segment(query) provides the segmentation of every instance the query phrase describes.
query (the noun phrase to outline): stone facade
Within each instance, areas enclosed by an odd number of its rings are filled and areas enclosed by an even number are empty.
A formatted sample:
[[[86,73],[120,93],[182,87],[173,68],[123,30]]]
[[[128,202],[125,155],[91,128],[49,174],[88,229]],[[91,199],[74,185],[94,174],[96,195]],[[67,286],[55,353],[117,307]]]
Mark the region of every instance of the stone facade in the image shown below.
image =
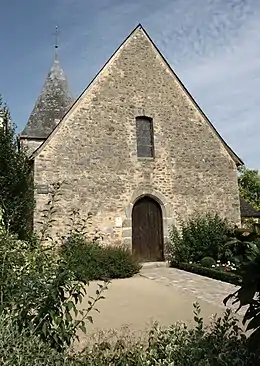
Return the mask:
[[[142,28],[138,27],[120,47],[90,85],[78,99],[53,132],[33,156],[36,194],[35,228],[41,212],[48,199],[48,186],[52,183],[64,181],[60,191],[59,200],[56,204],[56,222],[53,226],[53,232],[67,233],[69,225],[69,215],[72,209],[79,209],[83,218],[89,211],[93,214],[90,231],[98,230],[103,233],[105,244],[121,244],[131,247],[131,214],[133,205],[140,196],[149,195],[160,203],[163,215],[164,238],[167,240],[168,227],[196,212],[217,212],[234,223],[240,224],[240,210],[237,177],[237,165],[240,159],[226,146],[174,74]],[[136,144],[136,126],[135,117],[144,115],[153,118],[155,158],[138,158]]]
[[[41,145],[45,140],[45,138],[40,139],[34,138],[30,138],[22,136],[20,138],[21,144],[25,147],[26,151],[26,152],[29,156],[33,154]]]

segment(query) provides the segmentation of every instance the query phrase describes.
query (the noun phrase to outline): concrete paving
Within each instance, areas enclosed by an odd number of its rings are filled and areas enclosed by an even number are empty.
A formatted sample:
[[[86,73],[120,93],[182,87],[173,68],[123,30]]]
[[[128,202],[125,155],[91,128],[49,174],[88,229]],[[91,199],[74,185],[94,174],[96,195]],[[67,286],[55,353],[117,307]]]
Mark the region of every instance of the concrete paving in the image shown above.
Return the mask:
[[[209,322],[209,317],[216,313],[220,315],[226,310],[223,304],[223,298],[236,289],[233,285],[176,269],[160,267],[156,268],[148,266],[142,269],[140,273],[133,278],[113,280],[104,295],[106,300],[101,300],[96,306],[101,313],[92,312],[93,324],[88,326],[88,334],[92,334],[101,330],[106,331],[110,329],[115,329],[119,330],[123,327],[127,325],[130,330],[139,332],[150,327],[152,322],[157,321],[162,325],[170,325],[178,321],[184,321],[189,325],[193,325],[193,303],[198,301],[201,307],[203,316],[207,325]],[[89,294],[93,296],[97,287],[97,282],[92,282],[89,288]],[[87,295],[80,307],[87,307],[88,296]],[[85,337],[81,335],[83,341]]]

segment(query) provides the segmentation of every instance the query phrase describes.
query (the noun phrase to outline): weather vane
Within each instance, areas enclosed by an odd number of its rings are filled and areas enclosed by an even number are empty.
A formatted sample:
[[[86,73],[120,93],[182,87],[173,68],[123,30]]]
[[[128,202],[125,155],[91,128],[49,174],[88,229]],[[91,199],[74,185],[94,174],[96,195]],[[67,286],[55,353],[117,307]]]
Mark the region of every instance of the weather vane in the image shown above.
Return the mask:
[[[58,61],[58,55],[59,39],[59,29],[57,25],[56,24],[54,36],[55,36],[55,45],[54,43],[55,49],[55,61]]]
[[[57,25],[56,24],[55,31],[55,49],[58,49],[59,45],[59,29]]]

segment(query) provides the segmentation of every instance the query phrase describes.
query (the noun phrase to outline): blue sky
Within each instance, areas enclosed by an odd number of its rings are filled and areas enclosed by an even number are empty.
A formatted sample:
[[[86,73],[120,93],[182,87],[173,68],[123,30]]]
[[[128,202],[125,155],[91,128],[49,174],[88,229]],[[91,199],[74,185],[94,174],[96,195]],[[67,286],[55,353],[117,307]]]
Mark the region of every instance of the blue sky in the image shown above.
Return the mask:
[[[0,92],[10,108],[13,119],[20,130],[26,123],[53,60],[54,50],[54,34],[56,23],[60,29],[60,62],[67,76],[73,96],[78,96],[124,39],[139,22],[143,25],[180,78],[226,141],[250,168],[260,169],[260,25],[260,2],[256,0],[68,0],[46,0],[42,1],[24,0],[0,0],[1,18],[0,24],[1,44],[0,69]]]

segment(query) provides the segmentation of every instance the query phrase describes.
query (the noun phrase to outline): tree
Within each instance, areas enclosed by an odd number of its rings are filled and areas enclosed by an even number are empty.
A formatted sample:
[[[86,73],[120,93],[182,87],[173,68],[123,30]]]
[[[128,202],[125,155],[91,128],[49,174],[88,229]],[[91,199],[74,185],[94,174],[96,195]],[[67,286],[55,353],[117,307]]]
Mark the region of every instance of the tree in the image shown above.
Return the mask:
[[[8,108],[2,103],[2,99],[0,99],[0,205],[2,212],[2,219],[6,230],[18,234],[19,239],[24,239],[28,237],[32,228],[32,218],[34,205],[33,190],[33,185],[32,166],[24,148],[20,146],[20,142],[15,132],[15,126],[11,120]]]
[[[240,194],[243,198],[251,204],[255,209],[260,210],[260,175],[258,170],[252,170],[245,167],[241,167],[239,171],[238,181]]]
[[[227,296],[224,300],[225,306],[229,300],[233,298],[233,304],[238,304],[239,306],[236,311],[238,311],[242,308],[246,307],[247,308],[244,315],[242,323],[247,325],[246,330],[251,332],[248,339],[250,347],[253,351],[259,352],[260,348],[260,235],[256,233],[253,236],[251,233],[248,242],[241,242],[237,244],[244,250],[244,258],[239,271],[242,278],[242,283],[240,288],[233,293]]]

